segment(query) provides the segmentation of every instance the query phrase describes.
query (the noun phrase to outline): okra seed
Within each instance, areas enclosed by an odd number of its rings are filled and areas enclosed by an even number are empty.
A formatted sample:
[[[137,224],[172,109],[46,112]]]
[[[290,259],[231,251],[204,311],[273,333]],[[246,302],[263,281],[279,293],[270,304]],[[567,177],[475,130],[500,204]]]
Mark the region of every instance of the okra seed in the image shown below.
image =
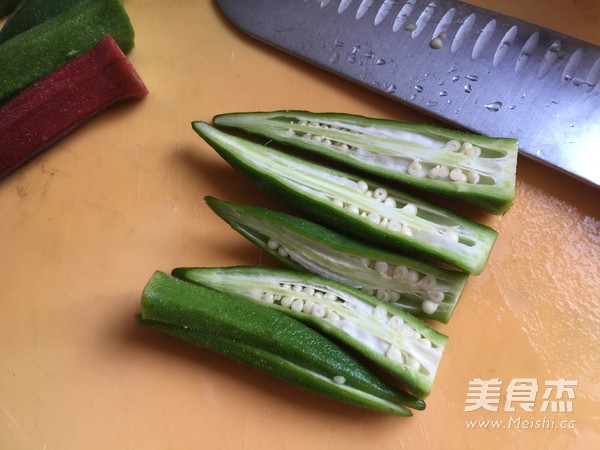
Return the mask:
[[[323,318],[324,317],[326,313],[325,309],[322,305],[315,303],[312,308],[311,314],[316,317],[321,318]]]
[[[304,303],[302,311],[309,314],[311,313],[314,306],[314,302],[312,300],[308,300]]]
[[[349,151],[349,146],[347,144],[343,143],[340,145],[340,149],[341,149],[345,151]]]
[[[405,280],[410,283],[413,284],[417,283],[418,281],[419,276],[417,272],[413,270],[407,269],[406,275],[405,276]]]
[[[432,342],[427,339],[423,337],[419,339],[419,343],[425,347],[429,347],[428,348],[432,347]]]
[[[430,300],[436,303],[441,303],[444,299],[444,293],[441,291],[437,290],[433,290],[428,292],[427,293],[427,297],[428,296]]]
[[[308,124],[309,126],[314,127],[319,127],[319,123],[314,121],[310,121]]]
[[[369,221],[375,224],[379,224],[381,220],[381,219],[380,215],[374,212],[370,212],[367,217]]]
[[[401,232],[406,235],[408,236],[412,236],[413,234],[412,230],[407,226],[409,225],[403,224],[402,227]]]
[[[438,165],[430,169],[428,176],[432,179],[436,179],[439,178],[440,170],[440,166]]]
[[[456,181],[460,181],[464,175],[463,170],[459,168],[455,168],[450,172],[450,176],[451,180]]]
[[[400,329],[398,330],[403,337],[411,337],[413,334],[414,329],[408,324],[405,323],[402,327],[398,328]]]
[[[323,144],[327,145],[331,145],[332,143],[332,141],[330,139],[326,138],[323,140]]]
[[[277,249],[278,254],[283,257],[287,257],[289,256],[289,252],[285,247],[281,246]]]
[[[391,302],[395,302],[399,300],[401,296],[401,295],[399,292],[395,291],[391,290],[393,291],[389,291],[389,301]]]
[[[287,283],[284,283],[280,284],[280,287],[284,290],[289,290],[291,289],[291,285]]]
[[[361,192],[366,193],[368,189],[368,184],[363,180],[359,180],[356,184],[357,190],[359,190]]]
[[[388,218],[384,217],[381,221],[380,224],[382,227],[386,227],[387,229],[388,223],[389,223]]]
[[[385,289],[377,289],[375,294],[377,298],[378,298],[383,301],[388,301],[389,299],[389,291]]]
[[[446,143],[445,148],[450,151],[454,152],[458,151],[461,147],[461,145],[460,141],[456,140],[451,140]]]
[[[385,188],[378,188],[374,190],[373,196],[376,200],[383,201],[387,198],[388,194]]]
[[[323,296],[323,298],[324,300],[332,302],[337,301],[337,299],[338,299],[336,295],[330,292],[326,292]]]
[[[298,285],[292,285],[292,286],[291,290],[295,292],[303,292],[304,289],[302,285],[296,284]]]
[[[415,160],[408,166],[408,173],[411,175],[415,176],[419,176],[420,175],[422,170],[422,166],[419,161]]]
[[[441,165],[439,170],[439,174],[438,175],[440,179],[444,179],[448,177],[450,172],[449,168],[447,166],[443,165]]]
[[[305,120],[299,120],[298,124],[302,126],[307,126],[308,124],[309,123]]]
[[[265,303],[272,304],[274,303],[275,299],[275,298],[274,294],[270,293],[265,293],[262,298],[262,299]]]
[[[307,286],[303,288],[303,292],[310,296],[314,295],[315,291],[315,289],[311,286]]]
[[[461,145],[460,150],[463,153],[465,153],[472,150],[473,146],[473,144],[469,142],[465,142]]]
[[[394,330],[401,330],[404,324],[404,320],[401,317],[397,316],[392,316],[388,322],[388,326]]]
[[[284,296],[281,300],[281,304],[282,306],[287,308],[291,306],[291,305],[295,299],[294,297],[288,296]]]
[[[332,322],[332,323],[336,323],[340,321],[340,317],[335,311],[329,310],[327,312],[326,319]]]
[[[459,240],[459,236],[457,232],[451,229],[445,230],[442,234],[448,238],[456,242],[460,241]]]
[[[389,268],[389,264],[384,261],[377,261],[375,264],[375,269],[378,273],[385,274],[386,274]]]
[[[472,146],[472,147],[464,151],[464,154],[469,157],[474,158],[480,156],[481,152],[481,151],[480,147],[474,146]]]
[[[436,286],[437,282],[435,278],[431,276],[427,275],[422,278],[419,282],[419,284],[422,288],[426,290],[430,290]]]
[[[346,209],[351,213],[354,214],[359,214],[360,212],[360,211],[357,205],[351,204],[352,205],[348,205]]]
[[[337,198],[336,198],[334,199],[333,200],[333,204],[336,206],[340,207],[344,207],[344,204],[342,200]]]
[[[299,312],[303,310],[304,302],[304,301],[300,299],[297,299],[293,301],[290,307],[293,311]]]
[[[279,243],[278,243],[272,239],[269,239],[267,243],[268,248],[272,250],[276,250],[279,246]]]
[[[312,140],[313,141],[319,143],[323,142],[324,138],[322,136],[318,135],[313,135]]]
[[[418,360],[417,360],[413,357],[408,357],[406,361],[406,365],[411,369],[415,371],[417,371],[419,370],[421,365],[420,364]]]
[[[346,380],[345,377],[341,376],[334,376],[333,379],[334,383],[339,384],[345,384]]]
[[[424,302],[423,300],[421,307],[424,313],[427,314],[433,314],[437,310],[438,304],[430,300],[425,300]]]
[[[385,356],[388,358],[401,364],[404,362],[404,359],[401,351],[397,348],[393,346],[390,346],[387,350]]]
[[[295,136],[295,132],[291,129],[286,129],[284,133],[283,133],[285,137],[293,137]]]
[[[324,293],[320,291],[316,291],[314,295],[312,296],[316,299],[324,299]]]
[[[361,216],[359,217],[367,218],[367,213],[364,211],[359,214]]]
[[[387,226],[388,229],[392,231],[400,231],[402,227],[402,225],[398,222],[394,220],[390,220]]]
[[[417,216],[418,210],[417,206],[412,203],[407,203],[402,209],[408,214]]]
[[[396,266],[394,269],[392,277],[399,280],[403,280],[406,279],[408,273],[408,269],[404,266]]]
[[[478,173],[474,172],[468,172],[467,177],[467,181],[472,184],[476,184],[478,183],[480,179],[480,175]]]
[[[313,135],[310,133],[306,133],[302,136],[304,139],[311,140],[312,140]]]
[[[373,312],[373,316],[378,320],[385,320],[387,317],[387,310],[383,307],[379,305],[378,305],[374,308]]]
[[[367,190],[365,194],[367,197],[372,198],[373,196],[373,191],[371,190]]]
[[[396,201],[394,198],[388,197],[384,200],[383,204],[386,206],[392,207],[396,207]]]

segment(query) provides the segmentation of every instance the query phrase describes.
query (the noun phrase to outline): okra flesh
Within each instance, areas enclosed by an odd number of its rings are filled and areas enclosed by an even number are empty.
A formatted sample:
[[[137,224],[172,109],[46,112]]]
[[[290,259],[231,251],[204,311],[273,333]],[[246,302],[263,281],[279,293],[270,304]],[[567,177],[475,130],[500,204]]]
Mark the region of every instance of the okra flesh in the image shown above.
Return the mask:
[[[405,258],[351,238],[306,220],[268,209],[234,204],[207,196],[206,202],[218,215],[242,235],[278,260],[293,269],[311,272],[359,288],[416,316],[447,323],[460,297],[469,276],[465,273],[441,269],[411,258]]]
[[[381,410],[389,409],[390,402],[399,405],[398,412],[404,411],[404,406],[422,410],[425,406],[422,401],[388,384],[343,348],[297,320],[234,295],[225,293],[177,279],[157,271],[148,282],[142,294],[140,318],[144,321],[160,322],[172,327],[188,330],[200,341],[207,336],[244,344],[249,348],[254,348],[297,367],[306,374],[314,373],[333,382],[327,383],[327,388],[318,391],[330,395],[333,389],[338,396],[354,403],[372,407],[361,402],[361,396],[347,394],[350,389],[364,393],[363,397],[375,401],[381,398]],[[291,381],[299,385],[311,387],[301,374]],[[285,375],[285,368],[282,374],[275,370],[274,375]]]
[[[474,204],[494,214],[502,214],[508,210],[514,200],[518,143],[515,139],[486,137],[469,133],[453,131],[429,125],[370,118],[348,114],[314,113],[303,111],[276,111],[268,112],[223,114],[214,117],[215,126],[238,129],[328,157],[372,174],[413,186],[419,189],[444,195]]]
[[[204,139],[230,164],[266,191],[278,196],[289,204],[310,214],[315,220],[347,233],[374,243],[401,249],[411,254],[447,263],[472,274],[480,273],[486,263],[497,234],[493,229],[460,216],[448,210],[375,181],[371,181],[354,174],[323,166],[220,131],[203,122],[193,122],[193,128]]]
[[[418,319],[402,310],[346,285],[316,275],[284,270],[252,267],[229,267],[225,268],[182,268],[173,270],[173,276],[248,299],[291,315],[318,328],[362,354],[375,364],[393,375],[413,394],[419,398],[424,398],[430,393],[438,366],[448,338],[429,327]]]
[[[189,328],[175,326],[156,321],[139,319],[140,324],[152,327],[172,336],[209,350],[222,354],[242,363],[271,374],[279,378],[309,390],[317,392],[343,402],[401,416],[412,416],[411,410],[391,401],[346,385],[344,377],[332,379],[307,369],[265,349],[251,346],[239,341]]]

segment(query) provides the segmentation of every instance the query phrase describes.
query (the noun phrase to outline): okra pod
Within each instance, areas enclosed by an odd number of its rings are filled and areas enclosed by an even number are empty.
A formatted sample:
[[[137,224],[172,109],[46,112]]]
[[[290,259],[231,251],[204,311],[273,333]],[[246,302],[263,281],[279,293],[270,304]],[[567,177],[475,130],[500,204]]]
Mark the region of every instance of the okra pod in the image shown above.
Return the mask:
[[[148,282],[142,294],[140,322],[195,344],[229,356],[256,368],[264,370],[297,385],[348,403],[398,415],[408,416],[412,413],[406,408],[424,409],[424,402],[384,381],[349,352],[313,329],[284,314],[238,297],[176,279],[157,271]]]
[[[10,16],[0,30],[0,43],[1,43],[29,29],[46,21],[86,0],[24,0],[19,2],[13,10]]]
[[[132,26],[121,0],[86,0],[42,23],[13,37],[0,45],[0,105],[34,82],[92,48],[107,33],[117,42],[122,51],[126,53],[133,47],[134,35]]]
[[[309,214],[316,221],[373,243],[400,249],[411,254],[447,263],[472,274],[478,274],[483,270],[497,235],[495,230],[377,181],[372,181],[355,174],[323,166],[223,132],[203,122],[193,122],[193,129],[205,140],[228,162],[261,188]]]
[[[403,310],[354,288],[317,275],[288,270],[253,267],[229,267],[225,268],[178,268],[172,272],[175,277],[233,295],[240,296],[291,315],[342,342],[397,378],[410,392],[419,398],[424,398],[430,393],[438,366],[447,341],[446,336],[434,330],[418,319]]]
[[[404,257],[352,238],[304,219],[268,209],[235,204],[206,196],[206,203],[224,220],[242,235],[275,258],[295,270],[309,271],[359,288],[416,316],[447,323],[459,299],[468,278],[464,272],[445,270],[412,258]]]
[[[305,111],[273,111],[275,112],[234,113],[219,115],[214,118],[214,124],[220,127],[236,128],[327,157],[374,175],[397,181],[421,190],[443,195],[476,205],[491,213],[502,214],[508,210],[514,200],[518,142],[514,139],[486,137],[470,133],[458,132],[429,125],[370,118],[356,115],[333,113],[312,113]]]

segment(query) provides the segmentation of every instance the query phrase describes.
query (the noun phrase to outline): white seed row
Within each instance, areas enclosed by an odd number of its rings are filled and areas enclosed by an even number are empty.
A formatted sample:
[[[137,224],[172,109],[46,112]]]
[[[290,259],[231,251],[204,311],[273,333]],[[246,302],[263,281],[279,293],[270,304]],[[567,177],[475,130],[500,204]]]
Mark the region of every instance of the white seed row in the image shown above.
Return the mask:
[[[404,266],[390,264],[384,261],[379,261],[364,259],[363,266],[377,272],[382,275],[396,279],[412,286],[413,290],[411,292],[422,298],[421,308],[425,314],[433,314],[437,309],[439,304],[443,302],[445,296],[443,291],[437,288],[437,282],[434,277],[426,275],[421,277],[417,271],[408,268]],[[385,302],[393,303],[399,300],[404,292],[388,289],[377,289],[365,288],[363,290]],[[290,251],[285,247],[273,239],[267,239],[267,247],[285,258],[290,258]]]
[[[349,320],[323,304],[329,302],[336,302],[355,310],[355,306],[344,301],[331,292],[316,289],[310,286],[283,284],[278,286],[290,292],[290,296],[264,291],[260,297],[260,301],[271,304],[275,303],[294,311],[309,314],[315,317],[324,319],[341,329],[345,329],[341,322]],[[404,340],[409,339],[415,340],[427,347],[432,347],[432,343],[418,332],[414,327],[404,321],[399,315],[389,315],[387,309],[380,305],[376,305],[371,311],[372,317],[379,322],[386,325],[390,332],[395,333]],[[390,344],[384,354],[390,359],[400,364],[404,364],[413,370],[418,371],[422,366],[415,358]],[[301,293],[305,294],[302,299],[296,295]]]

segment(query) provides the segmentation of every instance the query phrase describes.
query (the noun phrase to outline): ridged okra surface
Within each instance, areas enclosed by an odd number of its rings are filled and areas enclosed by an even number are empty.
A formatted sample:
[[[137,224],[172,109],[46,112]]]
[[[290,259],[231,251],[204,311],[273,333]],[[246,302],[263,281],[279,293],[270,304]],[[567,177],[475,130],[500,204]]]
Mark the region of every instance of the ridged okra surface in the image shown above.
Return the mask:
[[[229,267],[225,268],[181,268],[173,270],[173,275],[184,280],[197,283],[219,291],[246,298],[252,302],[258,302],[266,307],[282,311],[310,324],[359,352],[379,367],[397,378],[411,393],[420,398],[426,397],[431,391],[438,366],[447,341],[446,336],[434,330],[418,319],[402,310],[354,288],[317,275],[286,270],[254,267]]]
[[[208,349],[218,352],[302,387],[344,402],[393,414],[406,416],[412,414],[407,407],[424,410],[424,402],[384,381],[349,352],[308,326],[284,314],[239,297],[176,279],[161,272],[156,272],[147,283],[142,295],[139,322]]]
[[[331,158],[369,173],[406,184],[425,191],[437,193],[476,205],[491,213],[502,214],[508,210],[514,199],[518,144],[517,139],[491,138],[469,133],[454,131],[429,125],[370,118],[354,115],[334,113],[312,113],[305,111],[275,111],[273,112],[235,113],[218,115],[214,119],[215,126],[239,129]]]
[[[266,252],[293,269],[312,272],[351,285],[405,310],[416,316],[447,323],[459,299],[469,275],[462,272],[446,270],[375,247],[304,219],[268,209],[241,205],[207,197],[206,203],[234,229]]]
[[[469,273],[478,274],[483,270],[497,235],[496,231],[443,208],[378,182],[365,179],[355,174],[323,166],[223,132],[203,122],[193,122],[193,129],[204,139],[229,163],[261,188],[293,206],[306,212],[316,221],[374,243],[397,248],[414,255],[450,264]]]

